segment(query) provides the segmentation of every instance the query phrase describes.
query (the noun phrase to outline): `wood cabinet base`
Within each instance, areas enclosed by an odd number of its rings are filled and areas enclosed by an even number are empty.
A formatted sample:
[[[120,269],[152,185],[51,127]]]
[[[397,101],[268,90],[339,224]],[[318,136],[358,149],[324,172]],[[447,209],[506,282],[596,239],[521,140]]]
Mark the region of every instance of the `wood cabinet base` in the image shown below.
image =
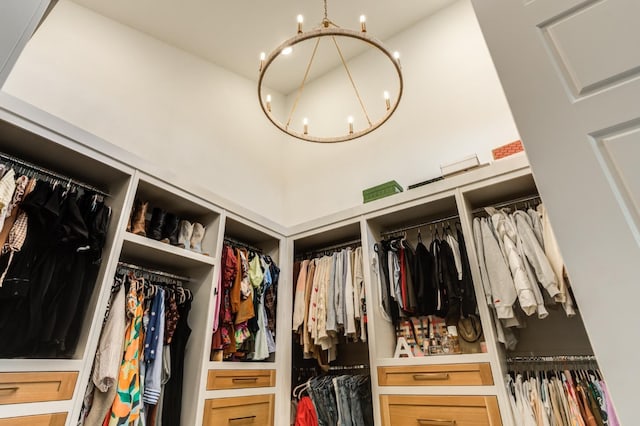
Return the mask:
[[[274,401],[275,397],[272,393],[267,395],[260,395],[212,399],[206,400],[203,422],[203,426],[273,426],[274,422]]]
[[[501,426],[502,424],[496,396],[438,396],[386,395],[380,395],[382,426]]]
[[[64,426],[67,415],[66,413],[54,413],[48,414],[30,416],[18,417],[4,418],[0,419],[0,426]]]

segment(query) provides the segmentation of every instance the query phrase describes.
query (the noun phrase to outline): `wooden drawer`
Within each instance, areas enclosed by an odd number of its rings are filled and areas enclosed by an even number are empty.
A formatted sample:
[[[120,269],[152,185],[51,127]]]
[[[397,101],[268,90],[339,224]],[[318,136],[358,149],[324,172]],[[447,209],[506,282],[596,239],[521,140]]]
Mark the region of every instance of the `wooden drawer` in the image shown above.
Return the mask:
[[[72,397],[78,373],[76,372],[21,372],[19,373],[0,373],[0,404],[9,404],[63,400],[67,400]]]
[[[49,414],[29,416],[5,418],[0,419],[0,426],[64,426],[67,415],[66,413],[55,413],[53,414]]]
[[[213,399],[206,400],[203,426],[273,426],[274,422],[274,394],[260,395],[240,397]]]
[[[207,382],[207,390],[234,389],[265,387],[275,387],[275,370],[209,370]]]
[[[493,379],[489,363],[472,363],[470,364],[453,364],[431,365],[409,366],[398,366],[378,367],[378,380],[380,386],[460,386],[483,385],[493,385]]]
[[[496,396],[416,396],[394,395],[383,395],[380,397],[382,422],[383,426],[498,426],[502,425]]]

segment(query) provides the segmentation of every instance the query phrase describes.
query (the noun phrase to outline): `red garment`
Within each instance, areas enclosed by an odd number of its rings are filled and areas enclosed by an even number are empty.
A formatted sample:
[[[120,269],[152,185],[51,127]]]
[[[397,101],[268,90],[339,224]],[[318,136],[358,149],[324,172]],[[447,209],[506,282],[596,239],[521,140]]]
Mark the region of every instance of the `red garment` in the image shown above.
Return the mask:
[[[305,396],[300,399],[297,408],[295,422],[295,426],[318,426],[318,420],[314,405],[311,400],[309,396]]]

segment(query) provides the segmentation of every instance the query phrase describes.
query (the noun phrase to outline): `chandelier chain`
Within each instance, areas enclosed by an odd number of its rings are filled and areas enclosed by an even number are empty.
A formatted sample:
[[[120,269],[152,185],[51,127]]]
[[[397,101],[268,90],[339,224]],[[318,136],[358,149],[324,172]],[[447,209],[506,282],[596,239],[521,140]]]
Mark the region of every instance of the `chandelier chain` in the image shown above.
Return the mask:
[[[286,128],[288,128],[298,104],[300,98],[304,89],[306,81],[310,72],[310,70],[316,54],[320,40],[320,37],[316,41],[313,51],[301,83],[298,89],[297,95],[293,105],[290,111],[286,125]]]
[[[355,83],[348,67],[345,59],[334,35],[332,39],[335,45],[343,65],[353,88],[355,92],[357,98],[363,111],[369,125],[369,126],[373,125],[371,121],[365,106],[363,100]]]
[[[324,0],[324,20],[327,21],[328,19],[328,15],[327,0]]]

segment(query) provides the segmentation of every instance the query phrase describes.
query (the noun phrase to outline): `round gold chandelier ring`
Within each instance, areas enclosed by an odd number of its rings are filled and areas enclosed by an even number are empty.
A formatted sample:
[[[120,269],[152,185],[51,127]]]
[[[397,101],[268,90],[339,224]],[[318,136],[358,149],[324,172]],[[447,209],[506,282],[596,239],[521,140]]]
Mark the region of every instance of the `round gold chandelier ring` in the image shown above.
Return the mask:
[[[403,79],[399,61],[394,56],[380,41],[366,33],[337,27],[321,27],[297,35],[285,41],[269,54],[261,64],[258,83],[258,92],[259,102],[264,113],[271,122],[283,132],[299,139],[311,142],[322,143],[333,143],[349,141],[363,136],[375,130],[384,124],[393,114],[397,108],[401,99],[403,92]],[[365,129],[342,136],[330,137],[318,137],[296,131],[287,127],[275,119],[267,107],[265,102],[262,98],[262,85],[264,77],[269,67],[285,48],[292,47],[304,41],[311,39],[324,37],[339,36],[354,38],[367,43],[375,47],[388,58],[393,65],[397,74],[399,85],[398,93],[395,102],[391,103],[390,107],[381,119],[371,124]]]

